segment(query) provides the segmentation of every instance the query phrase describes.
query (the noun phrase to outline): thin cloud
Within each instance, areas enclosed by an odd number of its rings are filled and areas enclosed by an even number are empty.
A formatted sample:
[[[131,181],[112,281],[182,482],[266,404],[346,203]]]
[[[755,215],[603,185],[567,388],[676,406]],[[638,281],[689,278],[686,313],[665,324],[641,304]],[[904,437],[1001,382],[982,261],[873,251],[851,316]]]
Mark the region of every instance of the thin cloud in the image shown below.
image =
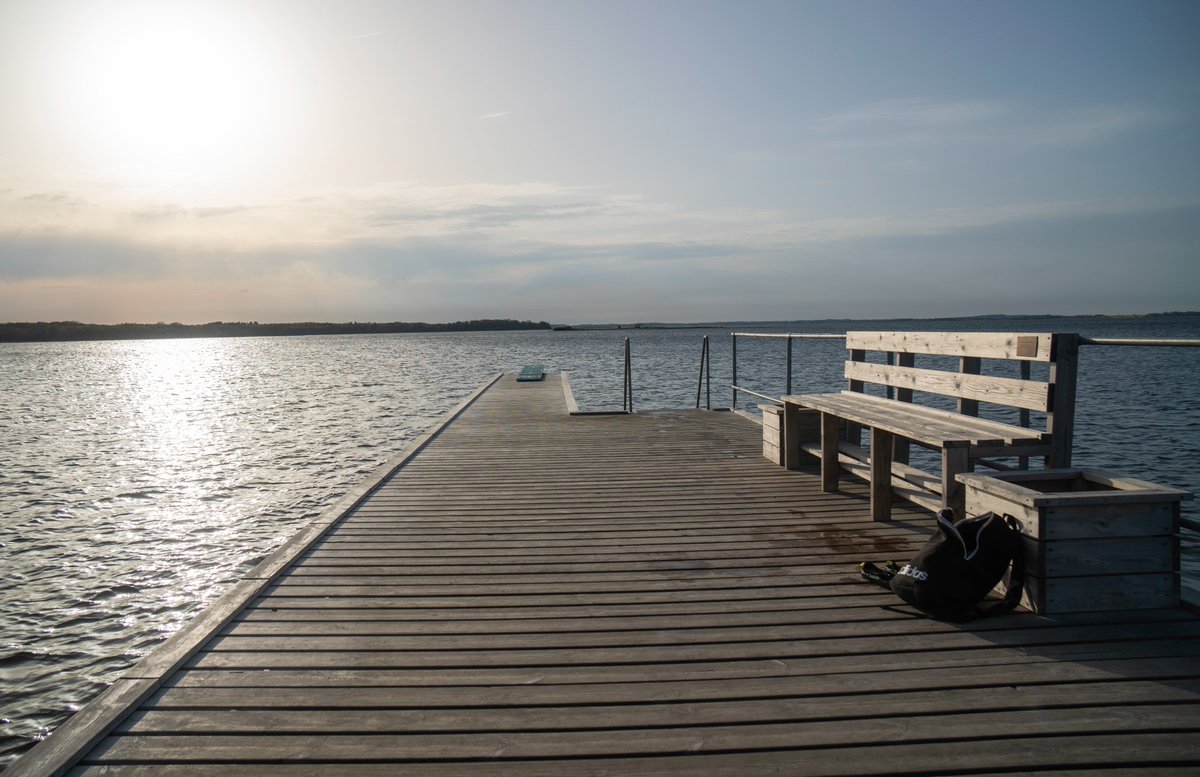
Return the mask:
[[[131,211],[130,215],[137,220],[151,221],[187,218],[206,219],[235,214],[250,210],[252,206],[240,205],[196,207],[187,207],[172,203],[160,203]]]
[[[1164,113],[1137,106],[1121,105],[1103,105],[1065,111],[1042,124],[1028,127],[1016,134],[1014,141],[1018,146],[1026,148],[1038,147],[1087,145],[1105,142],[1119,135],[1145,127],[1161,123],[1167,118]]]
[[[826,131],[841,131],[877,127],[893,130],[899,127],[942,127],[968,125],[991,119],[1009,113],[1011,109],[1004,102],[983,100],[963,101],[941,101],[917,98],[903,98],[875,102],[841,113],[828,116],[820,121],[820,127]]]
[[[1014,225],[1070,221],[1098,217],[1129,216],[1200,208],[1200,203],[1178,200],[1163,200],[1112,199],[1050,202],[1034,202],[985,207],[936,209],[876,217],[823,219],[786,225],[772,237],[779,248],[814,243],[844,243],[866,240],[949,235],[984,228]]]
[[[25,195],[23,201],[30,203],[75,209],[85,206],[87,202],[84,198],[62,191],[52,191],[48,192],[36,192]],[[0,190],[1,194],[10,190]]]
[[[479,117],[480,120],[490,120],[504,118],[510,116],[512,112],[510,111],[501,111],[492,113],[484,114]]]
[[[827,139],[818,143],[818,148],[840,150],[905,146],[943,146],[947,144],[983,145],[1020,151],[1040,147],[1088,145],[1106,142],[1124,134],[1164,122],[1168,114],[1145,106],[1121,104],[1105,104],[1046,110],[1002,101],[947,101],[907,98],[876,102],[822,118],[815,123],[816,135]]]

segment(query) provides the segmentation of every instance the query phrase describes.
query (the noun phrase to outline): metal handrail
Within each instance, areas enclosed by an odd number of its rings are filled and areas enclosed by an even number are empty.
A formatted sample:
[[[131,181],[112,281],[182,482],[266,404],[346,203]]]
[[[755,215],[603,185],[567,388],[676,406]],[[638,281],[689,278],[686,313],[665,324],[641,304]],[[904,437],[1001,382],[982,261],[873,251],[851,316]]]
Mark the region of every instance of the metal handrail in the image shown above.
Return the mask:
[[[786,363],[786,382],[784,394],[792,394],[793,357],[792,340],[801,340],[845,339],[845,334],[756,333],[745,332],[732,332],[731,336],[732,340],[732,405],[736,410],[738,393],[743,393],[779,404],[778,399],[762,395],[737,385],[737,338],[742,337],[787,340]],[[1200,339],[1134,338],[1095,338],[1080,336],[1078,345],[1164,347],[1200,347]],[[1028,363],[1022,362],[1023,369],[1028,371]],[[1029,378],[1023,370],[1022,377]]]
[[[706,409],[711,410],[711,362],[709,346],[709,335],[703,336],[696,399],[696,408],[700,409],[700,400],[702,387],[707,386],[706,403]]]
[[[779,398],[767,396],[742,387],[735,386],[733,386],[735,393],[738,392],[750,395],[773,403],[777,405],[783,405]]]
[[[780,404],[778,399],[765,396],[741,387],[737,386],[737,337],[743,337],[774,339],[786,339],[786,383],[785,394],[791,394],[793,381],[793,340],[845,339],[845,335],[833,334],[756,333],[746,333],[732,332],[731,336],[732,342],[732,398],[731,407],[736,410],[739,392]]]
[[[735,332],[731,336],[738,337],[767,338],[782,339],[845,339],[845,334],[829,334],[813,333],[809,334],[791,333],[757,333]]]
[[[1174,347],[1200,347],[1200,340],[1196,339],[1144,339],[1122,338],[1090,338],[1080,336],[1079,345],[1133,346]]]

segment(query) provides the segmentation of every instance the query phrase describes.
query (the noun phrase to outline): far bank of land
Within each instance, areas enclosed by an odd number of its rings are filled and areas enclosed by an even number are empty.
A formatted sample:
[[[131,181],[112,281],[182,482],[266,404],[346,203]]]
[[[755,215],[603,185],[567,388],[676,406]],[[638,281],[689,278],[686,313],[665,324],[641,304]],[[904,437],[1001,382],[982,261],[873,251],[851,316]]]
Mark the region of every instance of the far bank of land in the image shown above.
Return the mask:
[[[73,321],[20,323],[0,323],[0,342],[38,342],[229,337],[243,337],[446,332],[532,330],[550,330],[549,322],[520,321],[512,319],[479,319],[446,323],[404,322],[377,323],[367,322],[327,323],[312,322],[290,323],[216,322],[194,325],[175,323],[140,324],[136,323],[110,324],[92,324]]]

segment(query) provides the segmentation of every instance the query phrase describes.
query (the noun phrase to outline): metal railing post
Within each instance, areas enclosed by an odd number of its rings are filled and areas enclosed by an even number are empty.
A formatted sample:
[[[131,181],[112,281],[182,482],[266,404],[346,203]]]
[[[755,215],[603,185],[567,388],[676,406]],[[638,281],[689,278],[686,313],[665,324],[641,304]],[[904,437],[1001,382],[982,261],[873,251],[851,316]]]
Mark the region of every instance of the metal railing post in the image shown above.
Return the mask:
[[[632,380],[631,369],[631,361],[630,338],[626,337],[624,343],[624,376],[623,399],[623,410],[629,413],[633,412]]]
[[[793,339],[789,336],[786,340],[787,345],[786,354],[786,395],[792,394],[793,378]]]
[[[709,345],[709,338],[705,335],[705,352],[706,356],[705,367],[706,406],[706,410],[711,410],[711,355]]]
[[[732,343],[731,347],[732,373],[732,392],[731,409],[736,411],[737,405],[737,396],[738,392],[737,385],[738,380],[737,375],[737,333],[731,333]]]
[[[706,367],[709,362],[709,339],[707,335],[703,337],[701,355],[699,367],[697,391],[696,396],[696,409],[700,408],[701,391],[705,384]],[[711,400],[709,400],[709,405],[708,409],[711,409]],[[711,394],[711,386],[709,390]]]

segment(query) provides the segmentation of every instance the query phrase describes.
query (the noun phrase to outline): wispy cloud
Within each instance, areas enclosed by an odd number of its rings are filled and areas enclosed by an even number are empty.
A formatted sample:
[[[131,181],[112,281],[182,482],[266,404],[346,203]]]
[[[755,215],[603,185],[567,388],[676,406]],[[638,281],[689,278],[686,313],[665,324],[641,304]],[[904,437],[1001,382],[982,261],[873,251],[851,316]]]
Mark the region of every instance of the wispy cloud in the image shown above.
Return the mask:
[[[1029,202],[1004,205],[937,209],[855,218],[820,219],[783,224],[770,237],[779,248],[809,244],[827,244],[952,235],[971,232],[975,230],[1006,226],[1031,226],[1050,223],[1060,223],[1102,217],[1138,216],[1146,214],[1200,208],[1200,203],[1178,200],[1107,199],[1099,200]]]
[[[944,101],[911,98],[880,101],[824,117],[816,122],[815,129],[820,148],[835,149],[957,144],[982,145],[1020,150],[1038,147],[1088,145],[1106,142],[1126,133],[1165,122],[1167,113],[1147,106],[1127,104],[1107,104],[1043,109],[1032,106],[997,100]]]
[[[975,100],[969,101],[943,101],[915,98],[904,98],[887,100],[863,105],[847,111],[825,117],[819,123],[822,129],[829,132],[856,131],[866,128],[875,128],[879,129],[952,127],[974,124],[1010,113],[1011,107],[1000,101]]]
[[[238,204],[196,207],[188,207],[173,203],[157,203],[129,212],[133,218],[150,221],[180,219],[206,219],[235,214],[251,209],[251,206],[242,205]]]
[[[491,120],[504,118],[510,116],[512,112],[510,111],[502,111],[498,112],[495,112],[482,115],[478,118],[482,120]]]
[[[167,203],[129,211],[54,217],[54,197],[29,200],[24,194],[0,195],[0,306],[9,317],[165,320],[232,318],[276,320],[319,315],[331,318],[448,318],[501,313],[569,321],[677,315],[700,299],[711,303],[707,317],[764,317],[852,315],[849,305],[871,299],[891,301],[928,293],[919,279],[932,271],[965,288],[988,288],[988,305],[997,309],[1007,298],[1029,300],[1027,278],[1051,264],[1065,277],[1086,265],[1122,279],[1132,273],[1158,273],[1168,288],[1193,289],[1197,269],[1149,241],[1138,242],[1136,263],[1122,234],[1173,234],[1177,244],[1200,224],[1200,202],[1108,200],[1015,203],[1002,206],[925,210],[823,220],[777,210],[698,210],[633,194],[540,182],[435,186],[401,182],[352,189],[332,189],[273,203],[189,206]],[[1017,255],[990,238],[1002,231],[1030,235]],[[689,303],[674,314],[657,291],[669,284]],[[852,284],[856,299],[832,301],[816,290]],[[248,299],[235,290],[252,287],[272,290]],[[19,223],[9,218],[14,202],[26,207]],[[1076,248],[1087,234],[1087,250]]]
[[[65,191],[42,191],[26,194],[21,198],[24,202],[42,206],[47,206],[59,209],[77,210],[84,207],[88,204],[86,200],[79,196]],[[2,194],[9,190],[0,191]]]
[[[542,182],[430,186],[406,181],[357,188],[321,190],[305,197],[274,202],[185,205],[172,202],[146,202],[132,208],[106,210],[94,205],[64,213],[59,202],[87,202],[86,196],[64,193],[50,197],[0,196],[0,243],[25,245],[42,234],[57,247],[96,241],[106,247],[89,271],[102,272],[105,266],[123,266],[111,246],[120,243],[138,247],[138,256],[160,248],[172,255],[194,254],[200,263],[221,254],[335,255],[351,246],[372,245],[410,254],[429,246],[470,246],[472,255],[491,256],[498,262],[532,252],[565,261],[604,258],[626,261],[706,261],[718,257],[751,257],[760,253],[805,252],[817,246],[948,235],[1004,225],[1032,225],[1102,216],[1126,216],[1197,206],[1177,200],[1111,199],[1019,202],[1002,205],[883,212],[852,218],[806,218],[792,211],[763,209],[697,209],[627,193]],[[79,271],[86,265],[59,262],[60,270]],[[10,272],[20,261],[18,253],[9,253]],[[42,273],[31,261],[24,273]]]
[[[1017,128],[1012,137],[1014,145],[1027,148],[1054,146],[1090,145],[1105,142],[1132,131],[1166,122],[1170,118],[1165,112],[1134,105],[1102,105],[1063,110],[1047,117],[1041,122],[1032,122],[1026,126]]]

